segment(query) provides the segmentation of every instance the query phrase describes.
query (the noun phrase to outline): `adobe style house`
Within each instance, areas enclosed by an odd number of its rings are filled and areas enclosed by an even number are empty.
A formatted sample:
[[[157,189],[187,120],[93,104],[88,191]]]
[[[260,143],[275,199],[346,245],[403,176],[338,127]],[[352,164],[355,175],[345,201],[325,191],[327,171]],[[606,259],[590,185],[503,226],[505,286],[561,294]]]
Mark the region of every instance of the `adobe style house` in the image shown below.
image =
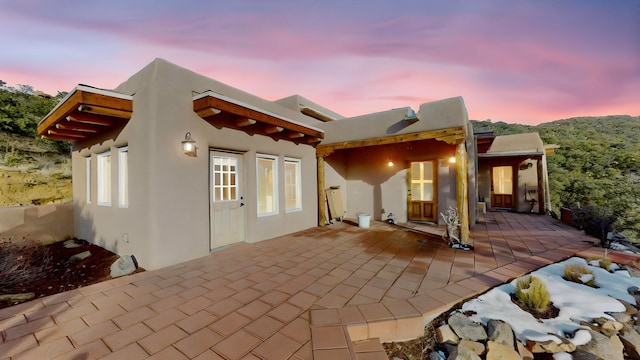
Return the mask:
[[[463,100],[459,97],[422,104],[417,112],[408,107],[347,118],[297,95],[276,101],[268,101],[157,58],[112,91],[78,84],[39,124],[38,131],[42,137],[73,141],[72,153],[75,235],[121,254],[133,254],[144,268],[155,269],[206,255],[211,251],[238,242],[255,242],[326,224],[329,217],[325,196],[326,189],[339,187],[346,218],[354,218],[364,212],[381,221],[393,212],[399,222],[413,221],[442,222],[439,213],[451,206],[458,209],[462,223],[461,238],[469,242],[469,229],[476,221],[476,156],[474,139]]]
[[[548,179],[546,155],[553,152],[557,145],[544,145],[537,132],[531,133],[497,136],[490,134],[476,134],[478,170],[478,191],[479,201],[489,209],[539,213],[544,215],[550,208],[550,203]]]

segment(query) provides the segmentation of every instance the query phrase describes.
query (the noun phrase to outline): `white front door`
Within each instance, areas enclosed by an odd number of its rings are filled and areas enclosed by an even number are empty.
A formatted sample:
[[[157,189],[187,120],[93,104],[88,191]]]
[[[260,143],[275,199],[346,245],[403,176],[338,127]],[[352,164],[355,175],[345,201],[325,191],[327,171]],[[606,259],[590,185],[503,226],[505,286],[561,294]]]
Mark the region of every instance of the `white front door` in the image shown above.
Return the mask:
[[[210,248],[213,249],[245,240],[245,210],[243,192],[243,156],[238,154],[210,151],[210,221],[211,231]]]

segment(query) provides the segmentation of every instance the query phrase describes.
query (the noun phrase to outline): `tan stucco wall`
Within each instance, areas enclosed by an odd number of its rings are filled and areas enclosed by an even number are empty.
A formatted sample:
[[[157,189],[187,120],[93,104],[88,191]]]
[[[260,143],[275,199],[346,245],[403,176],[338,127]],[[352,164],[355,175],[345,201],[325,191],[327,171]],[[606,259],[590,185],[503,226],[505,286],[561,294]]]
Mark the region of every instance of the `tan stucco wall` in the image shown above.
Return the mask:
[[[0,239],[10,239],[19,240],[25,238],[45,243],[49,243],[62,240],[66,237],[74,235],[74,209],[73,204],[50,204],[52,205],[32,206],[0,207]]]
[[[155,60],[115,90],[134,95],[134,116],[115,140],[108,140],[87,149],[73,151],[74,203],[76,207],[76,228],[78,235],[122,254],[134,254],[144,268],[155,269],[209,254],[209,160],[208,151],[210,147],[244,152],[247,242],[254,242],[312,227],[317,224],[317,203],[315,174],[316,164],[314,147],[276,140],[260,135],[250,136],[243,132],[227,129],[218,129],[205,122],[193,111],[192,99],[194,94],[210,90],[246,102],[262,104],[272,112],[278,112],[292,118],[299,117],[293,112],[162,60]],[[256,193],[255,158],[257,153],[279,156],[280,202],[280,214],[258,218],[255,201]],[[285,156],[302,159],[302,178],[303,210],[295,213],[284,212],[283,161]],[[108,148],[112,149],[112,187],[113,203],[111,207],[97,206],[95,200],[96,154]],[[113,146],[129,145],[129,208],[119,209],[117,203],[117,152]],[[84,183],[85,175],[84,156],[94,155],[92,175],[94,192],[92,204],[86,204]],[[199,149],[197,158],[189,157],[182,153],[180,146],[186,132],[190,132]]]
[[[515,210],[520,211],[528,212],[530,207],[529,203],[524,201],[525,185],[527,190],[538,190],[537,171],[537,160],[530,159],[525,161],[520,164],[532,163],[532,167],[525,170],[517,170],[517,180],[516,193],[514,194]],[[488,209],[492,207],[491,200],[491,167],[496,166],[501,166],[500,163],[481,162],[478,171],[478,198],[484,198]],[[539,210],[539,204],[536,204],[533,209],[536,214]],[[538,201],[538,192],[531,195]],[[529,194],[526,199],[530,199]]]

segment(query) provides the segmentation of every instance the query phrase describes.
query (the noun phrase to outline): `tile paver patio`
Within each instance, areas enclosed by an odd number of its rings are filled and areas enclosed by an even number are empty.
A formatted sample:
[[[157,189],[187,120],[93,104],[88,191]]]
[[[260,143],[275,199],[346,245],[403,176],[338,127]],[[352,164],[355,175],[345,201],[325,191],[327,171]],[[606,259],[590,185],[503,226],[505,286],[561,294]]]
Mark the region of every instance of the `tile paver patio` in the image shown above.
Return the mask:
[[[537,215],[489,212],[473,231],[475,251],[452,250],[428,227],[411,224],[412,230],[373,221],[371,229],[363,229],[347,224],[335,224],[253,244],[238,244],[205,257],[159,270],[139,273],[0,310],[0,359],[93,359],[102,357],[129,359],[159,358],[194,359],[383,359],[380,341],[406,339],[420,335],[425,322],[464,299],[483,292],[500,283],[575,254],[603,255],[588,243],[595,240],[551,218]],[[630,257],[618,256],[624,262]]]

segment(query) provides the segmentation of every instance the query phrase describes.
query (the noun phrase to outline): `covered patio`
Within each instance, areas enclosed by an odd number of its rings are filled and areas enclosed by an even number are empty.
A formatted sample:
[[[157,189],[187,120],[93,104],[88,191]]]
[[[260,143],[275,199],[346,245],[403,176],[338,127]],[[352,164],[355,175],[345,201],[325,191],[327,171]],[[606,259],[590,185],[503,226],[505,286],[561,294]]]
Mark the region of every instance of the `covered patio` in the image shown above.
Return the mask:
[[[380,342],[420,337],[426,322],[464,299],[481,293],[494,286],[548,264],[573,256],[602,256],[602,250],[590,246],[594,239],[549,217],[505,212],[488,212],[473,229],[474,251],[454,250],[428,231],[374,222],[368,230],[344,222],[252,244],[238,244],[201,258],[158,270],[139,273],[0,310],[0,354],[11,359],[39,358],[60,359],[346,359],[387,359]],[[632,260],[624,254],[610,253],[612,260],[625,263]]]

